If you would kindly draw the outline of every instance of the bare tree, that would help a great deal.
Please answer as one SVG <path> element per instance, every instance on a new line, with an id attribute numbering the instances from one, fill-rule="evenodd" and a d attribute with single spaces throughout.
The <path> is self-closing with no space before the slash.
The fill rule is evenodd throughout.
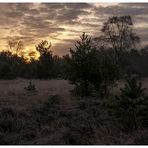
<path id="1" fill-rule="evenodd" d="M 133 25 L 132 18 L 129 16 L 119 16 L 121 17 L 113 16 L 115 17 L 110 17 L 107 22 L 105 22 L 103 26 L 101 32 L 102 30 L 103 36 L 94 39 L 97 41 L 101 42 L 101 47 L 109 48 L 113 49 L 115 53 L 119 56 L 119 54 L 124 53 L 122 52 L 127 51 L 136 48 L 137 43 L 141 42 L 140 41 L 140 39 L 133 31 Z"/>
<path id="2" fill-rule="evenodd" d="M 16 54 L 20 54 L 19 53 L 23 48 L 24 50 L 24 45 L 22 41 L 19 41 L 15 39 L 11 39 L 9 40 L 8 41 L 8 47 L 11 52 Z"/>
<path id="3" fill-rule="evenodd" d="M 51 52 L 49 50 L 51 47 L 51 43 L 47 42 L 49 41 L 43 40 L 45 41 L 42 40 L 36 47 L 36 49 L 40 54 L 41 55 Z"/>

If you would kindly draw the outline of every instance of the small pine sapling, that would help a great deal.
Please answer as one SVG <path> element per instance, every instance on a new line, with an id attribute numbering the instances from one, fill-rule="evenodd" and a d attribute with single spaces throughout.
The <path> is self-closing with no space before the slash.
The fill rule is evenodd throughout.
<path id="1" fill-rule="evenodd" d="M 142 112 L 145 107 L 147 103 L 147 98 L 145 94 L 145 88 L 142 87 L 142 83 L 140 82 L 139 81 L 137 76 L 135 75 L 129 75 L 127 76 L 126 77 L 126 83 L 124 87 L 124 88 L 119 89 L 121 90 L 121 94 L 119 96 L 115 96 L 115 99 L 113 103 L 112 104 L 112 108 L 115 116 L 115 120 L 117 120 L 121 122 L 121 124 L 132 131 L 136 130 L 139 126 L 139 124 L 141 121 L 140 112 Z"/>
<path id="2" fill-rule="evenodd" d="M 30 79 L 28 86 L 23 88 L 26 90 L 29 91 L 35 91 L 36 90 L 35 85 L 33 85 L 31 80 Z"/>

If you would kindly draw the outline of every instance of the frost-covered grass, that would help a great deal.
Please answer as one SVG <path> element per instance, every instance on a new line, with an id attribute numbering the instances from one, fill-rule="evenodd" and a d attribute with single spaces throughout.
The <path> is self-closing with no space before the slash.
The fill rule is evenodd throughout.
<path id="1" fill-rule="evenodd" d="M 35 91 L 28 91 L 24 89 L 28 84 L 29 80 L 21 79 L 16 80 L 1 80 L 0 83 L 0 144 L 57 144 L 71 144 L 69 145 L 78 144 L 76 145 L 83 144 L 148 144 L 148 129 L 139 129 L 133 133 L 126 133 L 121 130 L 120 125 L 116 125 L 108 120 L 109 118 L 107 114 L 105 102 L 107 102 L 98 97 L 83 97 L 74 96 L 70 94 L 70 90 L 74 87 L 65 80 L 32 80 L 32 84 L 35 85 L 36 89 Z M 145 87 L 148 87 L 148 83 L 147 79 L 143 80 Z M 119 91 L 119 85 L 113 92 L 115 93 Z M 123 85 L 119 83 L 120 86 Z"/>

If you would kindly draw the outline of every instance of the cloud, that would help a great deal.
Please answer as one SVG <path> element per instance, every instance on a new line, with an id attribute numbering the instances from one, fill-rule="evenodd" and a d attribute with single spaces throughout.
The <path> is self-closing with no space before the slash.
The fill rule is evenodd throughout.
<path id="1" fill-rule="evenodd" d="M 120 3 L 122 4 L 118 4 L 113 6 L 107 6 L 105 7 L 101 6 L 97 7 L 97 5 L 94 9 L 96 15 L 102 15 L 100 14 L 107 15 L 129 15 L 133 16 L 142 15 L 146 15 L 147 12 L 148 14 L 148 8 L 147 10 L 148 4 L 144 4 L 143 2 L 143 4 L 125 3 Z"/>
<path id="2" fill-rule="evenodd" d="M 74 40 L 77 40 L 82 33 L 85 32 L 93 36 L 97 36 L 100 34 L 100 30 L 103 24 L 103 22 L 107 21 L 108 17 L 116 15 L 120 16 L 121 15 L 131 15 L 133 19 L 135 29 L 137 33 L 142 39 L 146 43 L 148 40 L 148 26 L 146 25 L 148 22 L 148 4 L 140 3 L 137 4 L 135 3 L 103 4 L 95 3 L 97 4 L 85 3 L 0 3 L 0 24 L 1 32 L 0 43 L 1 43 L 0 47 L 4 47 L 7 42 L 8 38 L 16 38 L 23 41 L 27 48 L 34 48 L 35 44 L 36 44 L 40 41 L 45 39 L 51 41 L 53 45 L 52 49 L 54 53 L 62 55 L 62 53 L 65 54 L 72 45 L 73 47 Z"/>

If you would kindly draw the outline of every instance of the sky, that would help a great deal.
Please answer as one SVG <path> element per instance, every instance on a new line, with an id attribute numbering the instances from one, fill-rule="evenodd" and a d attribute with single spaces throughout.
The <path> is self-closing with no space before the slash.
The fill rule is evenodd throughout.
<path id="1" fill-rule="evenodd" d="M 102 3 L 0 3 L 0 50 L 7 50 L 7 44 L 8 40 L 13 39 L 19 40 L 23 41 L 24 45 L 24 52 L 29 52 L 35 50 L 35 45 L 37 45 L 40 41 L 45 40 L 49 41 L 52 45 L 51 49 L 54 54 L 61 56 L 68 53 L 70 47 L 73 47 L 76 40 L 78 40 L 80 35 L 84 32 L 91 36 L 100 36 L 101 33 L 100 30 L 103 24 L 109 17 L 116 16 L 131 15 L 134 25 L 135 32 L 139 35 L 143 44 L 148 44 L 148 3 Z"/>

